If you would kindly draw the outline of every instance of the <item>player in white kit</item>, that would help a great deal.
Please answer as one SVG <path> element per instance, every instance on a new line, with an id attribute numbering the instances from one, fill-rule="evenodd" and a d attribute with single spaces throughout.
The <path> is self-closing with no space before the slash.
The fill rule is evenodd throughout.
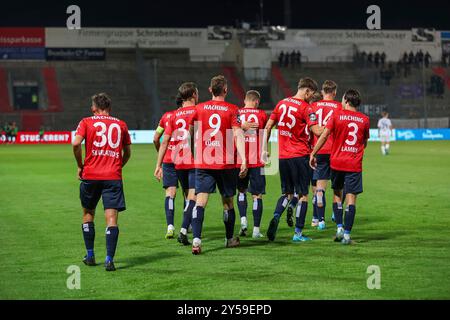
<path id="1" fill-rule="evenodd" d="M 378 122 L 379 135 L 381 142 L 381 151 L 383 155 L 385 155 L 389 154 L 390 142 L 390 138 L 391 134 L 392 126 L 391 120 L 387 117 L 390 115 L 386 112 L 382 112 L 382 117 Z"/>

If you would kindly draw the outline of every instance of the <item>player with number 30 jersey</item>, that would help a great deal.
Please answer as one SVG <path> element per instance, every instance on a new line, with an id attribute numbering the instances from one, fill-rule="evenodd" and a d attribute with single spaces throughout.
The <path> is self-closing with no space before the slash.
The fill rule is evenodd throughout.
<path id="1" fill-rule="evenodd" d="M 130 145 L 131 141 L 127 126 L 124 122 L 110 115 L 111 107 L 111 100 L 106 94 L 101 93 L 93 96 L 91 110 L 95 116 L 84 118 L 79 124 L 72 143 L 74 154 L 78 167 L 78 173 L 80 181 L 80 198 L 83 210 L 83 219 L 82 230 L 87 253 L 83 261 L 87 266 L 95 266 L 94 245 L 95 233 L 94 220 L 95 210 L 98 202 L 102 196 L 107 224 L 106 235 L 106 243 L 107 255 L 105 261 L 105 271 L 116 271 L 113 260 L 115 254 L 119 232 L 117 223 L 118 217 L 118 212 L 125 210 L 125 201 L 122 180 L 122 169 L 129 159 L 131 155 Z M 85 141 L 86 156 L 83 164 L 81 144 Z"/>

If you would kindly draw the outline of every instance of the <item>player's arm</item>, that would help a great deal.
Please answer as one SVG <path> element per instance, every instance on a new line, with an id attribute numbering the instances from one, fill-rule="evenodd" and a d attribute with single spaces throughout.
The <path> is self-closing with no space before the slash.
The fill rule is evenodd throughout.
<path id="1" fill-rule="evenodd" d="M 271 133 L 272 128 L 276 125 L 276 121 L 272 119 L 269 119 L 266 123 L 266 124 L 264 128 L 262 143 L 262 147 L 261 158 L 262 160 L 266 165 L 269 161 L 268 157 L 269 159 L 268 143 L 270 139 Z"/>
<path id="2" fill-rule="evenodd" d="M 237 127 L 233 126 L 233 133 L 236 140 L 236 146 L 238 154 L 240 157 L 242 162 L 239 174 L 239 177 L 244 178 L 247 174 L 247 164 L 245 152 L 245 140 L 244 133 L 241 127 Z"/>
<path id="3" fill-rule="evenodd" d="M 322 127 L 318 125 L 313 125 L 310 127 L 310 131 L 315 135 L 318 137 L 320 137 L 324 131 L 324 127 Z"/>
<path id="4" fill-rule="evenodd" d="M 326 142 L 330 134 L 330 131 L 326 126 L 319 138 L 313 150 L 310 155 L 310 166 L 314 169 L 315 169 L 317 165 L 316 161 L 316 157 L 315 157 L 318 152 L 323 146 Z"/>
<path id="5" fill-rule="evenodd" d="M 254 122 L 250 122 L 244 121 L 243 123 L 242 121 L 241 127 L 243 131 L 246 131 L 254 129 L 258 129 L 259 125 L 258 123 Z"/>
<path id="6" fill-rule="evenodd" d="M 160 146 L 160 139 L 164 132 L 164 128 L 160 126 L 158 126 L 156 130 L 154 135 L 153 142 L 155 146 L 157 152 L 159 152 Z"/>
<path id="7" fill-rule="evenodd" d="M 127 163 L 131 157 L 131 145 L 129 144 L 127 144 L 123 146 L 122 163 L 122 167 L 124 167 Z"/>
<path id="8" fill-rule="evenodd" d="M 171 136 L 166 134 L 163 137 L 163 138 L 162 142 L 159 148 L 157 161 L 155 170 L 154 175 L 158 181 L 160 181 L 162 177 L 162 163 L 168 147 L 170 140 Z"/>
<path id="9" fill-rule="evenodd" d="M 83 167 L 82 150 L 82 143 L 84 139 L 84 137 L 79 135 L 76 135 L 72 143 L 74 156 L 77 163 L 78 172 L 77 174 L 79 179 L 81 180 L 82 178 Z"/>

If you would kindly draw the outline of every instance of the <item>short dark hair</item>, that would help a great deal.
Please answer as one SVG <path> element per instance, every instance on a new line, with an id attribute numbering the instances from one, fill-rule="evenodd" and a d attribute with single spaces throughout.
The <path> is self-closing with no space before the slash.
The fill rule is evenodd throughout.
<path id="1" fill-rule="evenodd" d="M 193 82 L 184 82 L 178 89 L 178 96 L 183 100 L 181 101 L 186 101 L 192 98 L 197 92 L 197 87 L 195 83 Z"/>
<path id="2" fill-rule="evenodd" d="M 318 91 L 316 91 L 313 95 L 310 101 L 310 103 L 318 102 L 319 101 L 323 99 L 323 98 L 322 94 Z"/>
<path id="3" fill-rule="evenodd" d="M 262 99 L 261 98 L 261 97 L 260 93 L 256 90 L 250 90 L 246 92 L 245 100 L 246 99 L 248 99 L 253 101 L 258 100 Z"/>
<path id="4" fill-rule="evenodd" d="M 325 80 L 322 86 L 323 93 L 330 94 L 336 91 L 337 89 L 337 85 L 334 81 L 330 80 Z"/>
<path id="5" fill-rule="evenodd" d="M 345 101 L 351 105 L 352 107 L 357 108 L 360 106 L 361 102 L 361 96 L 358 90 L 354 89 L 350 89 L 346 91 L 344 95 L 344 101 Z"/>
<path id="6" fill-rule="evenodd" d="M 318 86 L 316 81 L 311 78 L 307 77 L 305 78 L 301 78 L 298 83 L 298 89 L 307 88 L 313 91 L 317 91 L 318 90 Z"/>
<path id="7" fill-rule="evenodd" d="M 175 102 L 177 106 L 177 107 L 181 107 L 183 102 L 183 100 L 180 94 L 178 92 L 175 98 Z"/>
<path id="8" fill-rule="evenodd" d="M 101 110 L 106 110 L 111 108 L 111 100 L 109 96 L 105 93 L 98 93 L 100 94 L 96 94 L 91 97 L 92 102 L 95 106 Z"/>
<path id="9" fill-rule="evenodd" d="M 215 96 L 219 96 L 223 94 L 226 86 L 227 86 L 227 82 L 226 78 L 222 75 L 217 75 L 211 79 L 210 87 L 211 87 L 212 94 Z"/>

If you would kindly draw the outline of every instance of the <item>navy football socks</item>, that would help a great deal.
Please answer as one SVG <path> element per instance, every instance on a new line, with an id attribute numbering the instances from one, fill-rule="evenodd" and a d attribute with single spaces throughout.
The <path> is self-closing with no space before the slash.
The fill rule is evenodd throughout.
<path id="1" fill-rule="evenodd" d="M 223 218 L 225 226 L 226 232 L 226 238 L 229 239 L 233 238 L 235 222 L 236 217 L 234 209 L 230 209 L 228 210 L 224 210 L 223 214 Z"/>
<path id="2" fill-rule="evenodd" d="M 314 195 L 312 200 L 313 210 L 313 219 L 317 220 L 319 219 L 318 217 L 317 208 L 316 199 L 316 195 Z"/>
<path id="3" fill-rule="evenodd" d="M 237 202 L 239 213 L 241 218 L 244 217 L 246 217 L 247 213 L 247 208 L 248 206 L 246 193 L 243 193 L 239 192 Z"/>
<path id="4" fill-rule="evenodd" d="M 343 212 L 342 203 L 333 203 L 333 209 L 335 216 L 335 222 L 338 228 L 343 226 Z"/>
<path id="5" fill-rule="evenodd" d="M 181 228 L 188 229 L 190 224 L 191 224 L 192 218 L 192 213 L 193 209 L 195 206 L 195 201 L 191 200 L 188 200 L 185 209 L 183 213 L 183 219 L 182 223 Z"/>
<path id="6" fill-rule="evenodd" d="M 167 196 L 165 199 L 165 209 L 166 219 L 167 225 L 174 225 L 174 209 L 175 203 L 174 198 Z"/>
<path id="7" fill-rule="evenodd" d="M 255 199 L 253 203 L 253 213 L 254 223 L 254 227 L 260 227 L 261 219 L 262 219 L 263 205 L 262 199 Z"/>
<path id="8" fill-rule="evenodd" d="M 95 233 L 95 229 L 94 222 L 90 222 L 86 223 L 83 223 L 82 226 L 83 237 L 84 239 L 85 245 L 87 252 L 87 257 L 90 258 L 94 256 L 94 247 Z"/>
<path id="9" fill-rule="evenodd" d="M 274 213 L 274 217 L 278 219 L 279 219 L 286 208 L 289 200 L 288 199 L 286 195 L 282 195 L 279 199 L 276 206 Z"/>
<path id="10" fill-rule="evenodd" d="M 119 229 L 116 225 L 112 227 L 107 227 L 106 232 L 106 244 L 107 254 L 106 261 L 113 261 L 117 245 L 119 233 Z"/>
<path id="11" fill-rule="evenodd" d="M 296 219 L 295 232 L 297 233 L 302 232 L 303 228 L 304 228 L 306 215 L 307 211 L 308 203 L 307 201 L 301 201 L 296 211 Z"/>
<path id="12" fill-rule="evenodd" d="M 356 210 L 356 209 L 355 205 L 348 205 L 346 209 L 344 221 L 344 229 L 346 233 L 350 233 L 352 229 L 354 221 Z"/>
<path id="13" fill-rule="evenodd" d="M 292 207 L 290 208 L 295 209 L 299 201 L 298 197 L 294 196 L 290 201 L 289 203 L 289 207 Z"/>
<path id="14" fill-rule="evenodd" d="M 192 212 L 192 228 L 193 238 L 201 238 L 202 227 L 204 218 L 204 211 L 205 211 L 204 207 L 199 206 L 195 206 Z"/>
<path id="15" fill-rule="evenodd" d="M 325 220 L 325 209 L 326 205 L 325 192 L 324 190 L 317 190 L 322 192 L 322 197 L 321 197 L 316 193 L 316 197 L 317 215 L 320 222 L 321 222 Z M 322 204 L 322 207 L 318 205 Z"/>

